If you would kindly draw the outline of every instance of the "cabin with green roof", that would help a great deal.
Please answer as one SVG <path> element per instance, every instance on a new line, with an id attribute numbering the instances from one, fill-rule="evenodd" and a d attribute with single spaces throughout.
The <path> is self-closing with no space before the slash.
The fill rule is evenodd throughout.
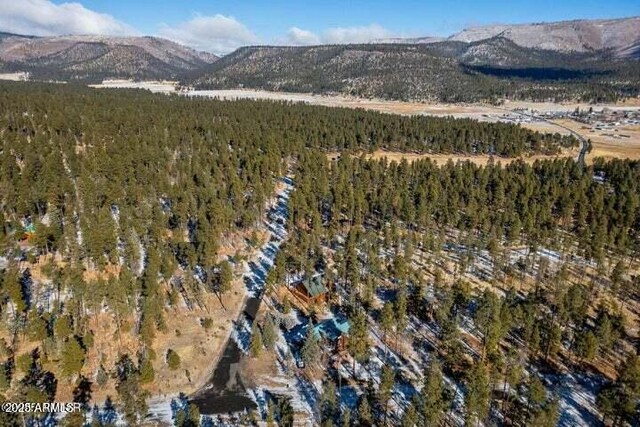
<path id="1" fill-rule="evenodd" d="M 304 303 L 307 304 L 321 304 L 327 301 L 328 290 L 325 285 L 323 280 L 324 276 L 322 274 L 318 274 L 311 277 L 306 277 L 297 283 L 295 283 L 292 289 L 292 293 Z"/>
<path id="2" fill-rule="evenodd" d="M 340 352 L 346 349 L 347 339 L 349 333 L 350 327 L 349 321 L 343 316 L 338 317 L 332 317 L 319 323 L 313 327 L 313 332 L 315 336 L 319 341 L 323 341 L 327 343 L 333 344 L 336 351 Z"/>

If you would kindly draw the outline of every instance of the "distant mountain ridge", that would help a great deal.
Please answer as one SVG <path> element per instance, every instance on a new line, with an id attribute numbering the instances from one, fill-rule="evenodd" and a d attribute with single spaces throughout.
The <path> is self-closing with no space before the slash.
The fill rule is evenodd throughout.
<path id="1" fill-rule="evenodd" d="M 27 71 L 36 78 L 60 80 L 84 80 L 97 81 L 107 78 L 160 79 L 177 78 L 185 72 L 197 69 L 216 61 L 218 57 L 210 53 L 200 52 L 171 41 L 154 37 L 69 36 L 39 37 L 0 33 L 0 66 L 6 71 Z"/>
<path id="2" fill-rule="evenodd" d="M 465 29 L 448 37 L 429 36 L 405 38 L 389 38 L 377 40 L 373 43 L 423 44 L 436 43 L 443 41 L 457 41 L 467 43 L 474 43 L 498 37 L 505 38 L 522 47 L 563 52 L 591 52 L 603 50 L 612 50 L 617 57 L 633 57 L 640 58 L 639 50 L 640 42 L 640 17 L 593 20 L 576 20 L 552 22 L 517 24 L 503 24 L 476 26 Z"/>
<path id="3" fill-rule="evenodd" d="M 449 37 L 450 41 L 475 42 L 499 36 L 512 41 L 516 44 L 523 47 L 566 52 L 587 52 L 610 49 L 616 52 L 618 56 L 626 56 L 637 53 L 637 47 L 640 42 L 640 17 L 602 20 L 577 20 L 546 23 L 538 23 L 507 25 L 493 25 L 474 27 L 462 31 Z M 636 46 L 635 52 L 632 46 Z"/>
<path id="4" fill-rule="evenodd" d="M 402 44 L 423 44 L 434 43 L 446 40 L 446 37 L 430 36 L 423 36 L 421 37 L 414 37 L 408 38 L 396 37 L 380 39 L 374 41 L 373 44 L 380 43 L 388 43 L 395 44 L 393 43 Z"/>
<path id="5" fill-rule="evenodd" d="M 405 100 L 436 100 L 450 102 L 492 101 L 507 98 L 546 100 L 578 100 L 598 102 L 638 96 L 640 85 L 640 61 L 616 57 L 608 50 L 589 52 L 563 52 L 522 47 L 502 35 L 475 42 L 465 42 L 449 40 L 434 43 L 402 44 L 323 45 L 295 47 L 261 46 L 241 48 L 188 78 L 182 82 L 203 89 L 251 88 L 280 91 L 324 93 L 337 93 L 362 97 L 375 97 Z"/>
<path id="6" fill-rule="evenodd" d="M 94 82 L 112 78 L 147 80 L 178 80 L 185 85 L 203 89 L 249 88 L 291 92 L 337 93 L 363 97 L 376 97 L 406 100 L 437 100 L 451 102 L 499 101 L 504 98 L 546 100 L 612 101 L 640 96 L 640 17 L 619 19 L 485 26 L 467 29 L 444 39 L 436 37 L 390 38 L 371 43 L 305 46 L 252 46 L 242 47 L 221 58 L 185 47 L 170 41 L 153 37 L 68 36 L 38 37 L 0 33 L 0 72 L 28 71 L 33 79 Z"/>

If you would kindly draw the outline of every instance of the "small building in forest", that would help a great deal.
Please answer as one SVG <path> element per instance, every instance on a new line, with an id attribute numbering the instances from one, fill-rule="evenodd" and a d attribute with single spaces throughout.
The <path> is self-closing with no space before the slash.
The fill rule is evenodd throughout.
<path id="1" fill-rule="evenodd" d="M 23 233 L 21 239 L 22 241 L 29 240 L 29 241 L 32 239 L 36 232 L 36 228 L 30 217 L 26 217 L 22 222 L 23 222 Z"/>
<path id="2" fill-rule="evenodd" d="M 343 316 L 329 318 L 323 321 L 314 326 L 313 330 L 314 334 L 318 340 L 325 342 L 334 346 L 334 351 L 341 352 L 346 350 L 347 343 L 350 326 L 349 321 Z"/>
<path id="3" fill-rule="evenodd" d="M 290 291 L 305 304 L 320 304 L 327 301 L 328 290 L 324 284 L 323 276 L 322 274 L 318 274 L 311 277 L 307 277 L 293 284 Z"/>

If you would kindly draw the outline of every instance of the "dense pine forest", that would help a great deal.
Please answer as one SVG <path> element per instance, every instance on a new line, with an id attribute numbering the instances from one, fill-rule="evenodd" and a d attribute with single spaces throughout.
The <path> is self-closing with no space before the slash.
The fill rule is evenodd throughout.
<path id="1" fill-rule="evenodd" d="M 365 366 L 365 373 L 378 372 L 360 379 L 355 367 L 352 374 L 365 390 L 351 414 L 359 425 L 457 425 L 456 416 L 462 416 L 466 425 L 516 425 L 557 426 L 579 389 L 598 384 L 592 396 L 601 418 L 564 420 L 571 425 L 636 425 L 640 408 L 640 364 L 637 332 L 640 283 L 637 260 L 640 249 L 640 162 L 598 160 L 585 170 L 570 159 L 480 167 L 466 162 L 439 167 L 429 160 L 401 163 L 345 158 L 330 163 L 320 154 L 309 154 L 301 158 L 296 190 L 291 199 L 291 238 L 275 266 L 273 284 L 285 280 L 289 274 L 323 272 L 331 278 L 341 309 L 351 322 L 348 351 L 351 358 Z M 323 426 L 344 420 L 344 409 L 324 393 Z M 304 349 L 315 346 L 313 337 L 307 337 L 301 353 L 306 365 L 317 366 L 320 360 Z M 429 367 L 424 374 L 413 371 L 406 359 L 421 360 Z M 456 400 L 459 386 L 465 388 L 462 402 Z"/>
<path id="2" fill-rule="evenodd" d="M 351 326 L 345 350 L 338 356 L 319 343 L 309 327 L 298 351 L 304 363 L 298 380 L 320 383 L 316 425 L 556 425 L 568 398 L 558 383 L 591 380 L 597 422 L 637 426 L 640 392 L 637 330 L 640 299 L 640 162 L 602 159 L 587 167 L 570 159 L 500 164 L 500 158 L 554 153 L 579 144 L 573 137 L 537 133 L 515 125 L 482 123 L 464 119 L 396 116 L 365 111 L 271 102 L 214 100 L 122 90 L 102 91 L 68 85 L 9 83 L 0 85 L 0 394 L 15 401 L 54 401 L 62 389 L 73 389 L 71 397 L 93 411 L 92 426 L 112 426 L 116 407 L 129 425 L 142 425 L 159 364 L 186 377 L 180 356 L 170 348 L 156 355 L 158 335 L 173 331 L 181 299 L 201 306 L 204 294 L 216 294 L 222 304 L 231 297 L 231 283 L 245 260 L 222 252 L 238 234 L 253 242 L 268 213 L 266 208 L 285 176 L 294 179 L 286 226 L 289 236 L 267 276 L 265 297 L 272 312 L 251 327 L 251 358 L 274 352 L 285 325 L 274 321 L 295 311 L 311 325 L 328 312 L 348 318 Z M 365 159 L 364 153 L 380 150 L 417 153 L 493 154 L 494 158 L 484 168 L 465 161 L 438 166 L 428 159 L 402 163 Z M 321 274 L 330 294 L 325 305 L 299 308 L 283 295 L 291 277 L 311 277 Z M 294 416 L 284 400 L 279 408 L 251 416 L 290 426 Z M 116 358 L 105 355 L 89 364 L 88 355 L 101 341 L 121 345 Z M 105 315 L 115 326 L 113 336 L 96 336 L 92 320 Z M 356 393 L 355 405 L 335 401 L 344 379 Z M 190 406 L 174 422 L 181 426 L 199 425 L 197 411 Z M 90 395 L 104 389 L 113 391 L 107 402 L 93 402 Z M 0 425 L 22 426 L 22 419 L 2 413 Z M 77 413 L 68 415 L 62 425 L 81 426 L 84 421 Z M 215 318 L 204 318 L 202 328 L 222 327 Z M 127 352 L 126 337 L 140 344 Z M 385 360 L 377 376 L 375 360 Z"/>

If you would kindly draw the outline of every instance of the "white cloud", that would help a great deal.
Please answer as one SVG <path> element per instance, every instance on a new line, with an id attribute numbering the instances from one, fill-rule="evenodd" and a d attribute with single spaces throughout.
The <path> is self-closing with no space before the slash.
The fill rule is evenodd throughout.
<path id="1" fill-rule="evenodd" d="M 108 14 L 101 13 L 88 9 L 78 2 L 71 1 L 57 4 L 49 0 L 0 0 L 0 31 L 30 35 L 44 36 L 74 34 L 109 35 L 139 35 L 138 31 Z M 260 44 L 260 38 L 242 23 L 230 16 L 217 14 L 213 16 L 196 16 L 191 20 L 172 25 L 161 24 L 157 35 L 194 48 L 220 54 L 226 54 L 242 46 Z M 377 24 L 366 26 L 342 27 L 329 28 L 321 33 L 317 33 L 297 27 L 291 27 L 284 36 L 275 39 L 276 43 L 286 45 L 343 44 L 354 43 L 365 43 L 396 36 L 393 32 Z"/>
<path id="2" fill-rule="evenodd" d="M 314 45 L 322 43 L 320 39 L 316 34 L 311 31 L 301 29 L 297 27 L 291 27 L 288 31 L 285 37 L 280 41 L 284 44 L 291 45 Z"/>
<path id="3" fill-rule="evenodd" d="M 372 24 L 368 26 L 350 27 L 343 27 L 329 28 L 323 33 L 322 38 L 325 43 L 334 44 L 363 43 L 367 43 L 386 38 L 395 37 L 394 33 L 377 24 Z"/>
<path id="4" fill-rule="evenodd" d="M 72 34 L 129 35 L 138 33 L 132 27 L 116 19 L 110 15 L 96 12 L 74 2 L 67 2 L 59 4 L 55 4 L 48 0 L 0 0 L 0 31 L 30 35 L 46 36 Z"/>
<path id="5" fill-rule="evenodd" d="M 243 24 L 232 17 L 218 14 L 214 16 L 198 16 L 189 21 L 180 23 L 174 26 L 162 25 L 159 32 L 159 35 L 182 44 L 190 46 L 194 48 L 220 54 L 228 53 L 244 45 L 255 44 L 260 42 L 259 38 Z"/>
<path id="6" fill-rule="evenodd" d="M 397 34 L 377 24 L 372 24 L 368 26 L 340 27 L 328 28 L 319 35 L 311 31 L 295 27 L 290 28 L 284 37 L 277 38 L 275 43 L 286 45 L 304 45 L 327 44 L 344 44 L 367 43 L 374 42 L 383 39 L 397 37 Z"/>

